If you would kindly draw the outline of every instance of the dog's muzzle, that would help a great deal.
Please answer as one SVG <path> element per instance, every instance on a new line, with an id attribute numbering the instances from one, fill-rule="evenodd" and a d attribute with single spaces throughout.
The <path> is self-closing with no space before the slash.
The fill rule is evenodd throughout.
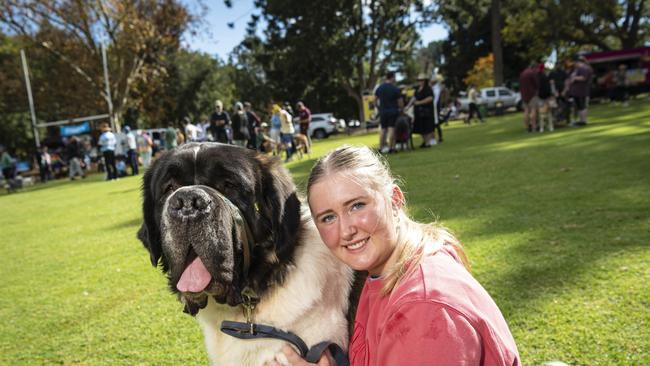
<path id="1" fill-rule="evenodd" d="M 178 190 L 170 199 L 168 208 L 170 216 L 183 221 L 201 219 L 208 215 L 211 211 L 213 207 L 213 202 L 210 196 L 203 190 L 183 187 Z"/>

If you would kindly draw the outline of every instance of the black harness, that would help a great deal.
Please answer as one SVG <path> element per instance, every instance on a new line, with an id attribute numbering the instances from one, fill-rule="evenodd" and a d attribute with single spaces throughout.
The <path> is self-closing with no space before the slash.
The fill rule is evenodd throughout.
<path id="1" fill-rule="evenodd" d="M 241 292 L 242 309 L 247 322 L 223 321 L 220 328 L 223 333 L 243 340 L 268 338 L 286 341 L 294 346 L 302 358 L 311 363 L 317 363 L 324 351 L 329 350 L 337 366 L 349 366 L 349 361 L 346 352 L 336 343 L 328 341 L 321 342 L 310 348 L 298 335 L 268 325 L 253 323 L 253 313 L 260 297 L 247 285 Z M 248 276 L 251 260 L 251 252 L 253 237 L 251 229 L 238 207 L 233 204 L 229 199 L 219 193 L 223 200 L 229 204 L 233 212 L 235 222 L 241 237 L 243 249 L 243 268 L 244 278 Z M 255 208 L 259 210 L 256 203 Z"/>

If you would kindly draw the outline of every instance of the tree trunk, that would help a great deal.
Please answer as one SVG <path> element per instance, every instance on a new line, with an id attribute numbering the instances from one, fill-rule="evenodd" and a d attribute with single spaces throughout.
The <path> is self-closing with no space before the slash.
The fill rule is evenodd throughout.
<path id="1" fill-rule="evenodd" d="M 501 0 L 492 0 L 491 9 L 491 32 L 492 50 L 494 58 L 493 68 L 494 86 L 500 86 L 504 84 L 503 69 L 503 59 L 502 40 L 500 32 L 501 28 Z"/>

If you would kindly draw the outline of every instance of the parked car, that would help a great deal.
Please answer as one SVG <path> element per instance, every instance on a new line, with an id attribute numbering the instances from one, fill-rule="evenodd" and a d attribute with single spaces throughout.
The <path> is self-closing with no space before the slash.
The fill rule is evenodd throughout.
<path id="1" fill-rule="evenodd" d="M 521 101 L 521 96 L 519 92 L 515 92 L 505 87 L 490 87 L 480 89 L 479 104 L 483 105 L 489 110 L 493 110 L 499 107 L 505 109 L 514 107 L 520 110 L 522 106 Z M 466 94 L 463 93 L 459 99 L 461 111 L 465 112 L 469 111 L 469 99 Z"/>
<path id="2" fill-rule="evenodd" d="M 312 119 L 310 123 L 308 132 L 311 137 L 315 139 L 323 139 L 329 137 L 330 135 L 338 133 L 345 130 L 346 124 L 344 120 L 335 118 L 332 113 L 320 113 L 316 114 L 312 114 Z M 295 130 L 299 132 L 299 118 L 297 117 L 293 119 Z"/>

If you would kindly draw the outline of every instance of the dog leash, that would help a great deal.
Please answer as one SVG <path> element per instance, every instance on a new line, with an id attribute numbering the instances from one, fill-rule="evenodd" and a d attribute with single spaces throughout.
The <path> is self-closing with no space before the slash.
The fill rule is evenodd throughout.
<path id="1" fill-rule="evenodd" d="M 230 321 L 223 321 L 221 325 L 221 332 L 240 339 L 257 339 L 268 338 L 282 340 L 292 344 L 299 352 L 302 358 L 311 363 L 317 363 L 324 351 L 329 349 L 335 361 L 337 366 L 349 366 L 349 361 L 345 352 L 338 344 L 328 341 L 324 341 L 317 344 L 310 348 L 306 344 L 301 338 L 293 333 L 284 331 L 268 325 Z"/>

